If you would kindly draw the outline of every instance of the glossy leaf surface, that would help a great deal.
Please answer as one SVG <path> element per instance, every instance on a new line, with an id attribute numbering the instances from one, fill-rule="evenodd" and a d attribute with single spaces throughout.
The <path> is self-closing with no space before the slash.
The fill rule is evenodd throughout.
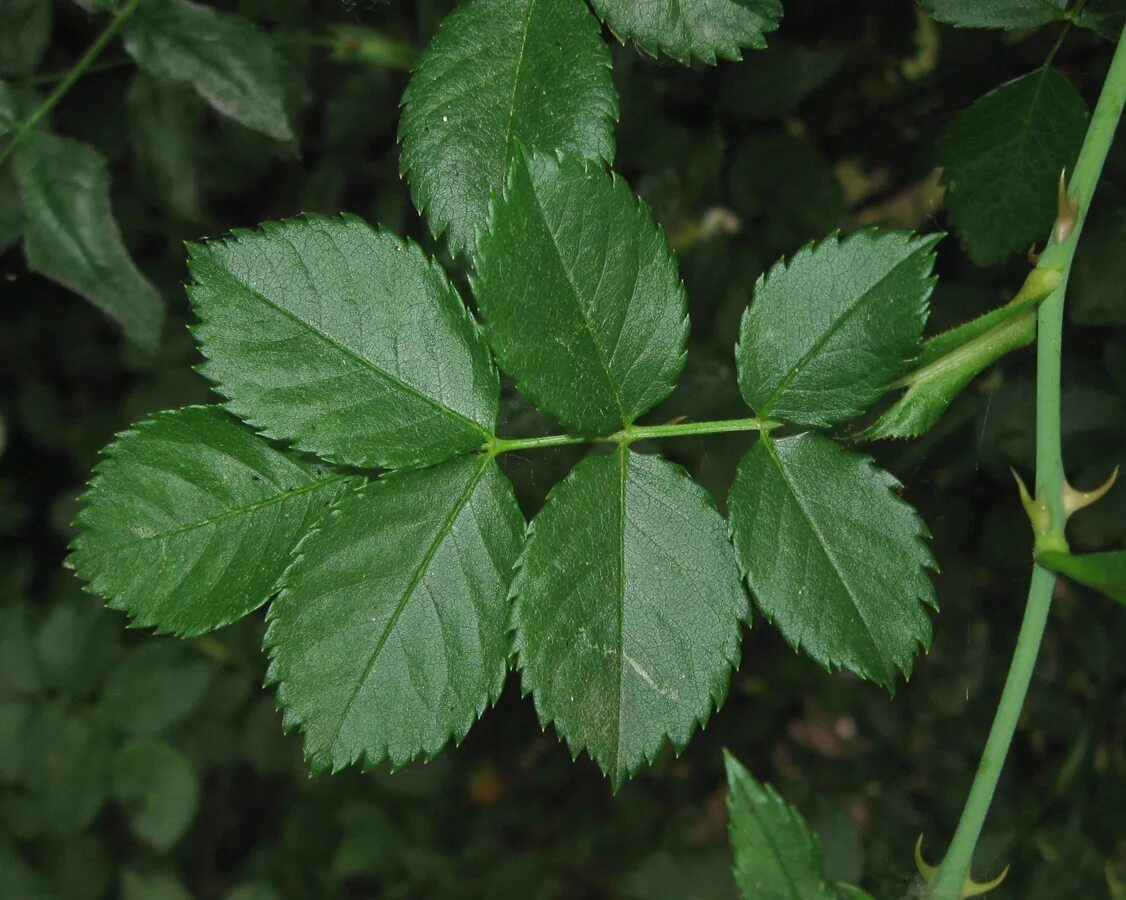
<path id="1" fill-rule="evenodd" d="M 441 268 L 415 245 L 353 217 L 309 217 L 265 224 L 257 231 L 235 231 L 232 238 L 189 246 L 193 305 L 202 322 L 194 333 L 207 360 L 201 370 L 230 401 L 227 408 L 265 434 L 332 461 L 362 467 L 396 467 L 429 464 L 482 447 L 492 432 L 499 400 L 499 379 L 479 329 Z"/>
<path id="2" fill-rule="evenodd" d="M 780 261 L 756 283 L 753 301 L 743 316 L 736 354 L 742 396 L 758 415 L 807 426 L 824 427 L 858 416 L 883 394 L 889 382 L 902 373 L 918 351 L 927 313 L 927 302 L 934 283 L 931 273 L 937 236 L 918 237 L 909 232 L 866 232 L 839 239 L 835 236 L 799 250 L 788 263 Z"/>
<path id="3" fill-rule="evenodd" d="M 193 636 L 233 622 L 266 602 L 289 561 L 291 548 L 309 531 L 344 485 L 345 477 L 276 450 L 219 407 L 192 407 L 156 414 L 118 437 L 107 449 L 84 498 L 70 560 L 81 577 L 114 608 L 128 612 L 135 626 Z"/>
<path id="4" fill-rule="evenodd" d="M 564 150 L 609 163 L 614 155 L 613 125 L 619 108 L 610 75 L 610 57 L 597 22 L 581 0 L 471 0 L 450 14 L 418 63 L 406 93 L 400 131 L 403 170 L 410 183 L 416 206 L 424 213 L 435 236 L 446 233 L 453 253 L 475 252 L 478 230 L 485 222 L 490 194 L 501 190 L 517 144 L 549 150 Z"/>
<path id="5" fill-rule="evenodd" d="M 761 49 L 766 46 L 765 34 L 777 28 L 782 14 L 782 6 L 779 0 L 593 0 L 594 7 L 617 37 L 633 40 L 650 52 L 661 51 L 684 63 L 696 58 L 713 65 L 717 58 L 736 60 L 741 58 L 741 48 Z"/>
<path id="6" fill-rule="evenodd" d="M 741 626 L 748 607 L 722 517 L 706 493 L 679 466 L 620 448 L 611 453 L 588 456 L 553 490 L 529 529 L 529 539 L 513 586 L 516 644 L 525 690 L 533 692 L 541 722 L 553 722 L 575 755 L 586 749 L 616 787 L 655 757 L 666 741 L 682 749 L 695 729 L 725 697 L 731 668 L 738 664 Z"/>
<path id="7" fill-rule="evenodd" d="M 509 657 L 507 590 L 523 536 L 524 522 L 508 482 L 491 459 L 471 455 L 428 469 L 390 473 L 341 498 L 325 525 L 304 541 L 269 614 L 270 681 L 276 682 L 287 727 L 299 726 L 305 735 L 305 755 L 313 770 L 337 770 L 358 761 L 370 767 L 387 758 L 395 767 L 417 757 L 433 757 L 451 738 L 459 743 L 475 720 L 499 697 Z"/>
<path id="8" fill-rule="evenodd" d="M 623 181 L 579 160 L 537 153 L 519 157 L 502 199 L 496 204 L 482 244 L 474 290 L 490 342 L 503 369 L 515 379 L 522 393 L 573 430 L 599 433 L 620 430 L 669 394 L 683 366 L 688 325 L 684 289 L 664 232 L 655 224 L 649 209 L 633 195 Z"/>
<path id="9" fill-rule="evenodd" d="M 909 676 L 915 652 L 930 645 L 931 626 L 923 606 L 935 606 L 933 586 L 926 570 L 936 566 L 923 540 L 928 531 L 916 512 L 894 492 L 900 487 L 891 475 L 874 467 L 869 458 L 847 452 L 826 437 L 804 434 L 780 439 L 761 438 L 740 462 L 729 500 L 735 548 L 756 606 L 776 625 L 788 642 L 827 668 L 842 667 L 892 690 L 898 671 Z"/>
<path id="10" fill-rule="evenodd" d="M 732 850 L 735 881 L 744 900 L 839 900 L 843 896 L 825 877 L 820 841 L 810 830 L 800 812 L 781 798 L 770 785 L 760 784 L 734 756 L 725 751 L 725 762 L 729 791 L 727 799 L 729 837 Z"/>

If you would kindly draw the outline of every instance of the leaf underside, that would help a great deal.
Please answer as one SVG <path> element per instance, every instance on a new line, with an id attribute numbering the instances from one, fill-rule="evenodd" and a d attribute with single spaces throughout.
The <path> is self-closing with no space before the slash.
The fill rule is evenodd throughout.
<path id="1" fill-rule="evenodd" d="M 229 400 L 228 409 L 266 435 L 335 462 L 362 467 L 397 467 L 429 464 L 481 448 L 491 434 L 499 401 L 499 379 L 480 331 L 441 268 L 414 245 L 351 216 L 332 218 L 312 216 L 264 224 L 258 231 L 235 231 L 232 238 L 189 246 L 192 303 L 201 320 L 194 332 L 207 362 L 200 369 Z"/>
<path id="2" fill-rule="evenodd" d="M 110 179 L 107 162 L 98 151 L 85 143 L 37 132 L 20 147 L 14 157 L 14 173 L 23 201 L 25 253 L 29 268 L 81 295 L 116 322 L 129 340 L 148 352 L 156 350 L 164 317 L 164 306 L 159 292 L 137 267 L 125 247 L 111 209 L 109 189 Z"/>
<path id="3" fill-rule="evenodd" d="M 970 258 L 980 266 L 996 264 L 1046 237 L 1056 216 L 1056 186 L 1062 169 L 1070 170 L 1086 132 L 1088 115 L 1083 99 L 1067 79 L 1051 68 L 1042 68 L 1001 85 L 955 116 L 939 138 L 936 155 L 942 166 L 949 220 Z"/>
<path id="4" fill-rule="evenodd" d="M 900 374 L 917 353 L 927 315 L 927 302 L 933 287 L 934 246 L 941 236 L 916 237 L 913 233 L 865 231 L 840 240 L 835 236 L 800 249 L 788 263 L 778 262 L 755 286 L 754 298 L 743 317 L 736 354 L 740 387 L 745 399 L 758 415 L 812 427 L 826 427 L 860 415 L 885 392 L 887 384 Z"/>
<path id="5" fill-rule="evenodd" d="M 552 493 L 533 522 L 513 586 L 516 645 L 525 691 L 533 692 L 541 722 L 553 721 L 575 755 L 586 749 L 616 787 L 657 754 L 667 740 L 680 750 L 725 696 L 731 668 L 738 664 L 741 626 L 748 607 L 724 523 L 707 494 L 676 465 L 620 448 L 611 453 L 588 456 Z"/>
<path id="6" fill-rule="evenodd" d="M 688 323 L 684 290 L 671 249 L 648 209 L 619 178 L 576 158 L 522 153 L 515 162 L 503 198 L 495 203 L 481 247 L 473 286 L 487 335 L 501 365 L 528 398 L 575 431 L 606 433 L 622 428 L 668 396 L 684 364 Z"/>
<path id="7" fill-rule="evenodd" d="M 75 523 L 81 530 L 73 542 L 70 562 L 92 591 L 107 599 L 111 607 L 129 613 L 133 625 L 189 637 L 229 624 L 266 602 L 288 564 L 293 547 L 326 512 L 325 508 L 345 486 L 345 477 L 275 450 L 221 408 L 193 407 L 155 414 L 118 437 L 104 452 Z"/>
<path id="8" fill-rule="evenodd" d="M 593 0 L 594 7 L 617 37 L 632 40 L 651 53 L 661 51 L 681 62 L 697 59 L 714 65 L 717 58 L 740 60 L 742 48 L 763 49 L 766 45 L 765 34 L 777 28 L 782 14 L 782 6 L 779 0 Z"/>
<path id="9" fill-rule="evenodd" d="M 450 14 L 420 59 L 405 94 L 400 131 L 403 173 L 408 179 L 417 209 L 424 213 L 436 238 L 446 232 L 452 253 L 475 253 L 478 229 L 485 223 L 490 194 L 501 189 L 517 145 L 569 151 L 590 159 L 611 162 L 614 154 L 613 124 L 618 114 L 618 100 L 611 81 L 609 52 L 601 38 L 598 23 L 581 0 L 470 0 Z"/>
<path id="10" fill-rule="evenodd" d="M 431 758 L 452 738 L 459 743 L 482 712 L 499 697 L 509 656 L 507 593 L 525 524 L 507 480 L 490 458 L 469 455 L 429 469 L 392 472 L 341 498 L 327 521 L 301 544 L 270 612 L 266 643 L 271 659 L 268 681 L 276 684 L 287 727 L 299 726 L 304 733 L 306 757 L 313 771 L 337 770 L 360 760 L 367 768 L 388 758 L 395 767 L 417 757 Z"/>
<path id="11" fill-rule="evenodd" d="M 923 541 L 928 532 L 915 510 L 893 492 L 900 486 L 891 475 L 874 467 L 869 458 L 845 451 L 827 438 L 809 433 L 780 439 L 760 438 L 740 463 L 729 499 L 734 544 L 755 604 L 794 647 L 805 652 L 825 668 L 843 667 L 892 691 L 898 671 L 909 677 L 915 652 L 930 645 L 931 626 L 923 605 L 935 606 L 933 586 L 926 570 L 936 566 Z"/>

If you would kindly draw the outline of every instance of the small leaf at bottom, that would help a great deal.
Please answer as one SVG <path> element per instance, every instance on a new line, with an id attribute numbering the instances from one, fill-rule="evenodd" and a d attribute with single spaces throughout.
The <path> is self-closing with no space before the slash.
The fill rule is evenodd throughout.
<path id="1" fill-rule="evenodd" d="M 819 840 L 809 829 L 798 810 L 784 801 L 769 785 L 760 784 L 734 756 L 724 751 L 729 791 L 727 802 L 729 817 L 729 834 L 732 850 L 736 884 L 745 900 L 836 900 L 841 896 L 828 882 L 824 873 L 822 850 Z"/>

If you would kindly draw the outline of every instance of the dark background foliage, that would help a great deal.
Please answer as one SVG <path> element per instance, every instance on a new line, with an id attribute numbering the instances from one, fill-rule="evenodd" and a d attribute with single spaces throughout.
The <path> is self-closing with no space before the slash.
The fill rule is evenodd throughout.
<path id="1" fill-rule="evenodd" d="M 187 93 L 163 121 L 131 98 L 139 75 L 115 45 L 56 109 L 51 128 L 95 145 L 112 163 L 114 210 L 134 258 L 161 289 L 169 312 L 159 352 L 150 358 L 125 343 L 109 321 L 75 295 L 28 271 L 17 245 L 0 253 L 0 536 L 0 898 L 174 898 L 719 898 L 731 896 L 721 748 L 727 747 L 801 808 L 824 842 L 830 875 L 891 899 L 912 895 L 916 835 L 936 862 L 957 819 L 1003 680 L 1025 597 L 1031 540 L 1008 468 L 1033 472 L 1033 353 L 1021 351 L 977 381 L 927 437 L 874 447 L 930 523 L 941 571 L 934 648 L 893 698 L 847 674 L 826 675 L 767 628 L 750 629 L 727 702 L 678 759 L 668 754 L 615 795 L 588 759 L 573 763 L 553 732 L 542 733 L 515 677 L 461 747 L 404 770 L 307 778 L 297 735 L 284 736 L 263 680 L 260 615 L 211 636 L 184 642 L 131 632 L 61 568 L 82 481 L 110 436 L 149 411 L 210 400 L 189 335 L 182 241 L 305 211 L 352 211 L 444 251 L 428 237 L 399 176 L 395 131 L 406 72 L 367 58 L 330 29 L 345 23 L 423 46 L 452 3 L 441 0 L 245 0 L 227 3 L 271 32 L 281 53 L 297 145 L 281 144 L 218 117 Z M 974 32 L 935 25 L 906 0 L 791 2 L 770 49 L 739 64 L 687 68 L 614 45 L 614 82 L 622 97 L 617 169 L 653 206 L 677 248 L 692 304 L 692 340 L 686 377 L 652 420 L 741 416 L 731 348 L 754 280 L 774 259 L 832 231 L 879 224 L 933 231 L 945 224 L 934 162 L 935 137 L 952 115 L 997 84 L 1039 66 L 1060 31 Z M 999 898 L 1126 897 L 1125 616 L 1107 600 L 1061 584 L 1028 705 L 979 853 L 980 875 L 1013 865 Z M 1126 447 L 1126 352 L 1121 275 L 1126 199 L 1126 149 L 1115 150 L 1077 266 L 1065 360 L 1065 457 L 1081 487 L 1099 482 Z M 1028 263 L 977 268 L 950 237 L 941 244 L 931 329 L 957 322 L 1011 296 Z M 11 81 L 41 91 L 82 53 L 102 25 L 77 6 L 60 0 L 39 73 Z M 674 442 L 663 448 L 722 500 L 748 437 L 738 435 Z M 1055 63 L 1093 104 L 1111 45 L 1077 29 L 1063 45 Z M 122 784 L 121 747 L 157 738 L 189 763 L 137 792 Z M 527 513 L 532 513 L 580 450 L 506 460 Z M 1126 535 L 1126 487 L 1075 521 L 1074 543 L 1085 550 L 1121 546 Z M 543 433 L 554 426 L 507 391 L 501 434 Z M 0 173 L 0 220 L 14 200 Z M 1116 314 L 1089 313 L 1117 295 Z"/>

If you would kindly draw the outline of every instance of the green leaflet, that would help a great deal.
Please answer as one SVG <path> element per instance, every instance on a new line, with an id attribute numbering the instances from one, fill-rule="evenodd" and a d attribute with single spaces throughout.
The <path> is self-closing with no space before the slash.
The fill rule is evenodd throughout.
<path id="1" fill-rule="evenodd" d="M 190 825 L 195 814 L 199 793 L 198 776 L 184 756 L 164 742 L 152 739 L 133 739 L 118 749 L 114 762 L 113 794 L 123 808 L 130 827 L 136 836 L 159 852 L 167 852 L 179 841 Z"/>
<path id="2" fill-rule="evenodd" d="M 460 743 L 477 717 L 500 696 L 511 647 L 506 629 L 508 585 L 523 535 L 524 522 L 508 482 L 490 457 L 468 456 L 428 469 L 390 473 L 343 497 L 321 529 L 304 541 L 269 614 L 270 625 L 265 640 L 271 659 L 268 680 L 276 684 L 287 727 L 299 725 L 305 735 L 305 754 L 312 769 L 335 771 L 360 760 L 368 768 L 388 758 L 395 767 L 417 757 L 433 757 L 451 738 Z"/>
<path id="3" fill-rule="evenodd" d="M 1064 19 L 1067 0 L 921 0 L 922 4 L 930 10 L 936 20 L 961 27 L 1015 29 L 1036 27 L 1055 21 Z"/>
<path id="4" fill-rule="evenodd" d="M 1071 169 L 1085 133 L 1088 119 L 1086 104 L 1068 80 L 1053 69 L 1045 67 L 1001 85 L 955 116 L 940 136 L 937 149 L 938 162 L 943 166 L 949 220 L 972 261 L 984 266 L 1001 262 L 1013 254 L 1027 249 L 1032 242 L 1045 239 L 1055 219 L 1057 203 L 1056 187 L 1061 169 Z"/>
<path id="5" fill-rule="evenodd" d="M 525 690 L 533 692 L 541 722 L 553 721 L 575 755 L 586 749 L 616 787 L 656 755 L 668 739 L 679 751 L 725 696 L 731 668 L 738 663 L 741 625 L 748 608 L 723 520 L 704 490 L 678 467 L 657 457 L 640 455 L 621 447 L 611 453 L 588 456 L 555 488 L 532 523 L 513 587 L 515 639 Z"/>
<path id="6" fill-rule="evenodd" d="M 24 248 L 29 268 L 79 294 L 116 321 L 129 339 L 146 351 L 156 351 L 164 315 L 163 302 L 156 288 L 138 269 L 127 252 L 112 213 L 109 192 L 110 179 L 106 160 L 90 145 L 39 132 L 20 145 L 14 157 L 14 174 L 22 196 L 24 223 Z"/>
<path id="7" fill-rule="evenodd" d="M 217 407 L 192 407 L 156 414 L 118 437 L 107 449 L 84 498 L 69 562 L 94 592 L 108 599 L 110 607 L 128 612 L 135 626 L 189 636 L 227 625 L 263 604 L 273 593 L 295 543 L 308 532 L 343 486 L 344 477 L 277 451 Z"/>
<path id="8" fill-rule="evenodd" d="M 361 467 L 397 467 L 429 464 L 481 448 L 491 435 L 499 401 L 499 378 L 478 328 L 442 269 L 413 244 L 353 217 L 311 217 L 264 224 L 259 231 L 235 231 L 232 238 L 189 246 L 189 267 L 196 283 L 188 289 L 201 323 L 194 331 L 207 362 L 200 369 L 230 401 L 227 408 L 265 434 L 335 462 Z"/>
<path id="9" fill-rule="evenodd" d="M 521 154 L 514 164 L 504 196 L 493 208 L 487 232 L 482 238 L 474 289 L 487 335 L 501 365 L 529 399 L 578 432 L 608 433 L 627 426 L 667 396 L 683 367 L 688 326 L 685 293 L 665 234 L 654 222 L 649 210 L 620 179 L 576 158 Z"/>
<path id="10" fill-rule="evenodd" d="M 1076 555 L 1058 552 L 1049 552 L 1038 554 L 1037 559 L 1040 564 L 1081 584 L 1088 586 L 1121 603 L 1126 604 L 1126 551 L 1110 551 L 1110 552 Z"/>
<path id="11" fill-rule="evenodd" d="M 470 0 L 449 15 L 418 63 L 406 93 L 400 129 L 403 174 L 408 178 L 416 206 L 426 215 L 433 235 L 447 234 L 452 253 L 475 253 L 478 228 L 484 225 L 490 194 L 502 187 L 517 145 L 567 151 L 608 163 L 614 156 L 613 124 L 619 109 L 610 74 L 611 61 L 597 22 L 581 0 Z"/>
<path id="12" fill-rule="evenodd" d="M 936 566 L 922 539 L 929 535 L 917 513 L 894 492 L 899 486 L 891 475 L 874 467 L 869 458 L 845 451 L 826 437 L 804 434 L 775 440 L 764 435 L 740 462 L 729 498 L 730 516 L 736 551 L 756 605 L 795 648 L 801 649 L 826 668 L 841 666 L 892 691 L 897 671 L 909 676 L 917 648 L 930 646 L 931 626 L 922 606 L 935 606 L 934 590 L 926 571 Z"/>
<path id="13" fill-rule="evenodd" d="M 756 283 L 753 301 L 743 316 L 736 356 L 741 392 L 757 415 L 813 427 L 824 427 L 855 417 L 866 410 L 915 357 L 927 315 L 927 302 L 935 280 L 930 274 L 934 261 L 933 248 L 941 236 L 918 237 L 909 232 L 865 232 L 841 239 L 835 235 L 799 250 L 788 263 L 779 262 Z"/>
<path id="14" fill-rule="evenodd" d="M 219 113 L 278 140 L 293 141 L 294 137 L 284 105 L 281 69 L 270 38 L 245 17 L 186 0 L 147 0 L 130 19 L 123 32 L 125 49 L 138 65 L 156 76 L 188 84 Z"/>
<path id="15" fill-rule="evenodd" d="M 763 49 L 766 45 L 765 34 L 777 28 L 783 11 L 779 0 L 593 0 L 594 7 L 616 36 L 622 39 L 631 39 L 650 52 L 662 51 L 683 63 L 695 58 L 714 65 L 718 57 L 731 60 L 741 60 L 740 48 Z"/>
<path id="16" fill-rule="evenodd" d="M 35 70 L 49 41 L 52 22 L 52 0 L 0 0 L 0 22 L 3 26 L 0 30 L 0 77 L 13 76 L 26 76 Z"/>
<path id="17" fill-rule="evenodd" d="M 858 898 L 868 896 L 852 885 L 831 885 L 825 875 L 820 841 L 808 827 L 797 809 L 784 801 L 771 786 L 759 783 L 731 753 L 725 750 L 724 754 L 729 790 L 727 805 L 735 881 L 744 900 L 842 900 L 846 897 Z"/>

